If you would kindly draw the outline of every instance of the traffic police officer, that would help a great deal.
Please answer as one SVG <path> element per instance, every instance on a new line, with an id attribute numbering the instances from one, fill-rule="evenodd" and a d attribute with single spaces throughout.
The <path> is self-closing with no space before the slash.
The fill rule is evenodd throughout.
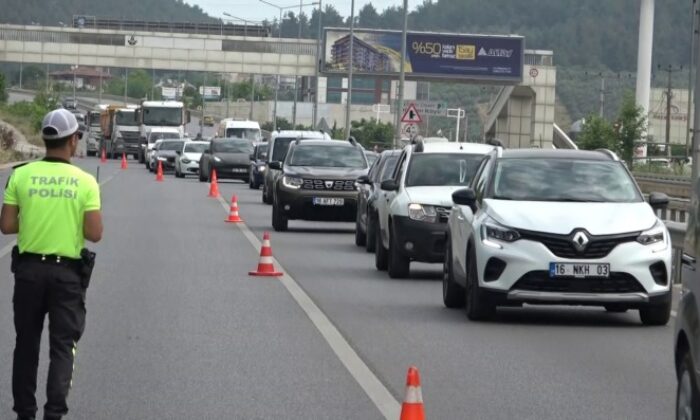
<path id="1" fill-rule="evenodd" d="M 85 297 L 88 277 L 84 276 L 85 261 L 84 239 L 98 243 L 102 235 L 99 186 L 93 177 L 70 163 L 81 136 L 77 120 L 72 113 L 63 108 L 47 113 L 42 124 L 42 134 L 46 147 L 46 158 L 16 168 L 8 181 L 4 194 L 4 201 L 0 215 L 0 231 L 4 234 L 17 234 L 17 246 L 13 256 L 13 269 L 15 280 L 13 303 L 16 334 L 12 380 L 14 407 L 19 419 L 34 419 L 38 408 L 35 396 L 41 336 L 46 313 L 49 318 L 50 359 L 47 388 L 47 401 L 44 407 L 44 419 L 59 419 L 68 412 L 66 400 L 72 382 L 73 366 L 77 343 L 83 332 L 85 324 Z"/>

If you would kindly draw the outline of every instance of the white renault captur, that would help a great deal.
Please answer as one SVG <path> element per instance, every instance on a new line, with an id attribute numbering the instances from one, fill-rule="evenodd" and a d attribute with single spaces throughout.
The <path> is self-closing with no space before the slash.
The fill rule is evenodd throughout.
<path id="1" fill-rule="evenodd" d="M 382 191 L 376 201 L 378 220 L 376 243 L 375 265 L 378 270 L 386 270 L 392 278 L 408 277 L 411 261 L 433 263 L 442 262 L 444 258 L 446 223 L 452 201 L 451 196 L 454 191 L 469 185 L 484 156 L 495 148 L 491 145 L 468 143 L 427 143 L 419 142 L 405 147 L 398 161 L 393 178 L 382 182 L 381 187 Z"/>
<path id="2" fill-rule="evenodd" d="M 485 158 L 470 188 L 457 191 L 453 194 L 454 205 L 449 220 L 443 287 L 444 304 L 449 307 L 465 306 L 468 318 L 477 320 L 490 317 L 498 306 L 519 306 L 524 303 L 604 306 L 610 312 L 623 312 L 629 309 L 638 309 L 642 323 L 649 325 L 662 325 L 668 323 L 671 307 L 671 268 L 672 252 L 669 234 L 664 224 L 656 215 L 654 209 L 667 206 L 668 196 L 652 192 L 647 203 L 634 180 L 622 162 L 610 151 L 546 150 L 499 150 Z"/>

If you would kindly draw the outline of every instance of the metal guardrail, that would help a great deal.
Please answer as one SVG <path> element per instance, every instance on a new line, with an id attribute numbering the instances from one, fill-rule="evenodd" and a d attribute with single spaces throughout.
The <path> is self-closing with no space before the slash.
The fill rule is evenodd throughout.
<path id="1" fill-rule="evenodd" d="M 686 226 L 684 223 L 672 222 L 665 222 L 670 234 L 673 251 L 672 270 L 672 279 L 673 283 L 681 283 L 681 262 L 686 230 Z"/>

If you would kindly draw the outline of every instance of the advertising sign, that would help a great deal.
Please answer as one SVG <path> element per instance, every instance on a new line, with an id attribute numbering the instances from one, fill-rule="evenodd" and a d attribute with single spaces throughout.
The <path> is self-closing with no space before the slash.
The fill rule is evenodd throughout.
<path id="1" fill-rule="evenodd" d="M 199 86 L 199 93 L 204 100 L 214 101 L 214 100 L 218 101 L 221 97 L 221 88 L 218 86 Z"/>
<path id="2" fill-rule="evenodd" d="M 441 79 L 466 80 L 485 82 L 497 82 L 503 84 L 513 84 L 522 82 L 523 70 L 524 38 L 519 36 L 498 36 L 407 32 L 407 54 L 404 65 L 407 79 Z M 353 72 L 360 74 L 396 77 L 400 73 L 402 32 L 398 31 L 367 30 L 362 29 L 354 31 L 353 52 Z M 350 41 L 349 29 L 327 28 L 324 35 L 324 52 L 321 71 L 326 74 L 343 74 L 349 71 Z"/>
<path id="3" fill-rule="evenodd" d="M 178 88 L 174 87 L 167 87 L 163 86 L 162 88 L 161 86 L 161 94 L 163 99 L 166 100 L 177 100 L 181 98 L 181 93 Z"/>

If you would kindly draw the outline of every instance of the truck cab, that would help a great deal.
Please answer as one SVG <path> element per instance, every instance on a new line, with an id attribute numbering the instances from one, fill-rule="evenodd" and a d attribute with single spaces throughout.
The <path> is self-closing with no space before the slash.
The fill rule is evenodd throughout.
<path id="1" fill-rule="evenodd" d="M 146 163 L 146 156 L 149 150 L 148 141 L 151 131 L 155 130 L 157 131 L 161 130 L 170 131 L 174 129 L 178 132 L 181 138 L 185 138 L 185 125 L 190 122 L 190 116 L 189 111 L 185 110 L 183 102 L 177 101 L 143 101 L 140 108 L 137 113 L 137 118 L 139 125 L 139 135 L 140 147 L 138 151 L 138 158 L 140 163 Z"/>
<path id="2" fill-rule="evenodd" d="M 263 140 L 261 129 L 259 123 L 255 121 L 234 119 L 232 118 L 227 118 L 221 121 L 217 134 L 217 137 L 222 138 L 232 138 L 247 139 L 253 142 L 262 142 Z"/>
<path id="3" fill-rule="evenodd" d="M 88 156 L 94 156 L 98 155 L 102 136 L 101 122 L 100 117 L 101 113 L 106 109 L 106 105 L 98 105 L 88 112 L 86 118 L 86 123 L 88 131 L 88 135 L 86 141 L 86 151 Z"/>
<path id="4" fill-rule="evenodd" d="M 137 116 L 137 112 L 138 106 L 130 105 L 125 108 L 118 109 L 114 112 L 112 126 L 113 151 L 118 157 L 123 154 L 133 156 L 135 160 L 139 158 L 140 141 L 139 143 L 140 131 Z"/>

